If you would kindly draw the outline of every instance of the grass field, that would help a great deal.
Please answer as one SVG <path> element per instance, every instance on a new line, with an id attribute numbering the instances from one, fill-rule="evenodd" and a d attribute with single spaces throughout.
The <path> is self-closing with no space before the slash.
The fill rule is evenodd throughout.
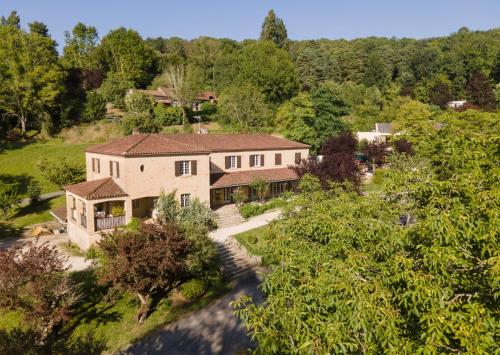
<path id="1" fill-rule="evenodd" d="M 270 229 L 270 226 L 265 226 L 257 228 L 235 235 L 234 237 L 237 241 L 247 249 L 250 254 L 254 255 L 261 256 L 267 251 L 268 245 L 267 234 Z"/>
<path id="2" fill-rule="evenodd" d="M 60 188 L 46 179 L 41 173 L 37 165 L 40 160 L 44 158 L 51 160 L 65 158 L 69 162 L 84 162 L 84 149 L 89 144 L 69 144 L 64 142 L 60 139 L 51 139 L 46 141 L 32 142 L 27 142 L 5 143 L 0 144 L 0 177 L 9 177 L 21 180 L 23 184 L 32 179 L 39 183 L 43 193 L 46 193 L 60 190 Z"/>

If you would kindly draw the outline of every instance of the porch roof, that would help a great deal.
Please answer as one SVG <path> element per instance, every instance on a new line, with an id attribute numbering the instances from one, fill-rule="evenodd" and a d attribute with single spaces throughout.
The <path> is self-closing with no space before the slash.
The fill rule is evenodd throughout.
<path id="1" fill-rule="evenodd" d="M 74 194 L 87 200 L 95 200 L 107 198 L 112 198 L 128 196 L 114 181 L 111 177 L 106 178 L 88 181 L 72 185 L 65 186 L 64 189 L 69 192 Z"/>
<path id="2" fill-rule="evenodd" d="M 269 169 L 233 172 L 229 173 L 213 174 L 211 176 L 211 188 L 220 188 L 224 187 L 248 185 L 257 178 L 263 179 L 269 182 L 284 181 L 297 180 L 298 176 L 294 170 L 290 168 L 279 168 L 275 169 Z"/>

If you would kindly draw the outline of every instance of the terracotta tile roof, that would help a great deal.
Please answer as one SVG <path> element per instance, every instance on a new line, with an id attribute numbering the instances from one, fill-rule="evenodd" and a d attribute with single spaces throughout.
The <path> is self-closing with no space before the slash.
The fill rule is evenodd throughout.
<path id="1" fill-rule="evenodd" d="M 305 149 L 309 148 L 308 145 L 265 134 L 171 134 L 167 135 L 157 134 L 135 134 L 106 143 L 87 148 L 85 152 L 91 152 L 109 155 L 132 156 L 157 155 L 190 154 L 207 154 L 211 152 L 238 151 L 256 150 Z"/>
<path id="2" fill-rule="evenodd" d="M 130 156 L 155 155 L 168 155 L 190 153 L 209 153 L 209 151 L 205 148 L 169 139 L 167 136 L 158 134 L 135 134 L 103 144 L 92 146 L 86 149 L 86 152 L 91 152 L 109 155 Z"/>
<path id="3" fill-rule="evenodd" d="M 310 145 L 288 140 L 274 136 L 265 134 L 206 134 L 202 135 L 198 134 L 172 134 L 167 136 L 169 139 L 188 144 L 201 146 L 213 152 L 226 151 L 264 150 L 283 149 L 308 149 Z"/>
<path id="4" fill-rule="evenodd" d="M 234 172 L 230 173 L 214 174 L 211 175 L 211 188 L 218 188 L 234 186 L 248 185 L 257 178 L 261 178 L 269 182 L 278 181 L 298 180 L 298 177 L 294 170 L 290 168 L 279 168 L 277 169 L 271 169 L 255 170 Z"/>
<path id="5" fill-rule="evenodd" d="M 64 189 L 69 192 L 86 199 L 87 200 L 94 200 L 106 198 L 112 198 L 119 197 L 128 196 L 114 181 L 111 177 L 101 179 L 88 181 L 72 185 L 65 186 Z"/>
<path id="6" fill-rule="evenodd" d="M 211 91 L 202 91 L 197 94 L 196 99 L 201 100 L 208 101 L 213 100 L 217 100 L 217 98 L 215 92 Z"/>

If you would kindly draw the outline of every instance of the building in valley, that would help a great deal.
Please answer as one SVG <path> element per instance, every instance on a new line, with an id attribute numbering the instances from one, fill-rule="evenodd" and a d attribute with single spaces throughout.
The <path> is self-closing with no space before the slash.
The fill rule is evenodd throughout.
<path id="1" fill-rule="evenodd" d="M 268 195 L 278 195 L 287 190 L 293 189 L 297 176 L 291 166 L 308 157 L 309 145 L 262 134 L 136 134 L 106 143 L 87 148 L 85 153 L 86 159 L 87 181 L 66 187 L 68 237 L 83 249 L 87 249 L 98 240 L 100 232 L 128 223 L 133 217 L 148 218 L 154 216 L 154 204 L 161 191 L 170 192 L 174 191 L 181 206 L 187 205 L 191 199 L 196 198 L 214 208 L 232 202 L 233 191 L 239 187 L 251 201 L 257 198 L 256 193 L 248 186 L 256 178 L 265 179 L 269 184 Z"/>

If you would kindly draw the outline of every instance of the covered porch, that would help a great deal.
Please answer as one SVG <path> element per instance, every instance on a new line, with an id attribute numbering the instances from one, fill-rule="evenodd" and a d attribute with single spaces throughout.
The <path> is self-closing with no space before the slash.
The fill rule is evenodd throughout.
<path id="1" fill-rule="evenodd" d="M 234 192 L 238 190 L 242 193 L 245 198 L 245 202 L 259 200 L 258 192 L 250 187 L 251 183 L 256 179 L 264 179 L 268 184 L 267 189 L 264 195 L 266 199 L 279 196 L 286 191 L 294 191 L 296 188 L 296 182 L 298 178 L 296 174 L 292 169 L 286 168 L 272 169 L 250 171 L 244 171 L 231 173 L 219 174 L 212 176 L 211 180 L 210 203 L 212 208 L 216 208 L 228 204 L 234 203 Z"/>

